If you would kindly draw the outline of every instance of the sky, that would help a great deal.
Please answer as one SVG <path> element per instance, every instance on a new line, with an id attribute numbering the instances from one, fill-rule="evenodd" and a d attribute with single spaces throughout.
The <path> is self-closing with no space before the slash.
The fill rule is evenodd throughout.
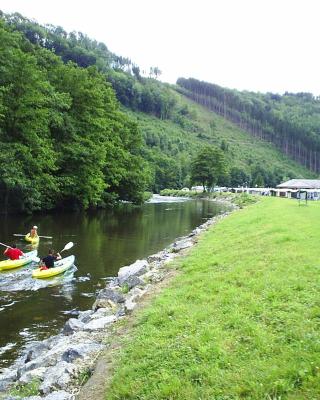
<path id="1" fill-rule="evenodd" d="M 319 26 L 320 0 L 136 0 L 57 0 L 53 1 L 35 0 L 0 0 L 0 9 L 6 13 L 18 12 L 29 19 L 33 19 L 42 24 L 60 25 L 67 31 L 81 31 L 91 38 L 105 43 L 110 51 L 124 57 L 128 57 L 142 69 L 147 70 L 151 67 L 158 67 L 162 72 L 160 80 L 174 84 L 179 77 L 199 79 L 233 89 L 275 93 L 294 92 L 310 92 L 317 96 L 320 95 L 320 78 Z"/>

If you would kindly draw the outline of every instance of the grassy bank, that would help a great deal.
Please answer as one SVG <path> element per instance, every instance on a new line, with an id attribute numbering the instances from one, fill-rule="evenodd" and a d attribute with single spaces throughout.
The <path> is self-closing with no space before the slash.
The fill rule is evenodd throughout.
<path id="1" fill-rule="evenodd" d="M 151 306 L 139 313 L 135 328 L 126 339 L 109 388 L 106 394 L 106 399 L 214 399 L 218 400 L 253 399 L 309 399 L 320 399 L 320 284 L 320 231 L 318 225 L 320 218 L 320 203 L 311 203 L 307 206 L 300 206 L 293 200 L 270 198 L 262 198 L 260 202 L 234 213 L 203 235 L 198 244 L 186 257 L 177 261 L 182 273 L 153 302 Z"/>

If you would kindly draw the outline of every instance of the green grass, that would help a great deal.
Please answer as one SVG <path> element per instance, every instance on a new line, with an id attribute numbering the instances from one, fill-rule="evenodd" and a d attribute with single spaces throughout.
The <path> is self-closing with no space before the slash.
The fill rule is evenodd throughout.
<path id="1" fill-rule="evenodd" d="M 147 309 L 138 313 L 136 325 L 125 340 L 106 399 L 193 399 L 210 400 L 263 399 L 267 400 L 300 399 L 316 400 L 320 398 L 320 243 L 320 231 L 318 225 L 320 218 L 320 203 L 310 202 L 308 206 L 300 206 L 293 200 L 270 198 L 262 198 L 260 202 L 232 214 L 204 234 L 188 256 L 177 261 L 182 273 L 159 295 Z"/>

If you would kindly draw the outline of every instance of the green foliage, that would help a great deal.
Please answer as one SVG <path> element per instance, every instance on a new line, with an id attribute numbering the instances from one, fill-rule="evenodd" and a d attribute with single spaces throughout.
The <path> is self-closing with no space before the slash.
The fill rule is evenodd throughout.
<path id="1" fill-rule="evenodd" d="M 210 191 L 213 186 L 217 183 L 220 176 L 226 174 L 226 165 L 225 158 L 223 152 L 219 148 L 206 146 L 197 154 L 196 158 L 192 161 L 191 168 L 191 181 L 194 183 L 198 183 L 202 184 L 203 188 Z"/>
<path id="2" fill-rule="evenodd" d="M 271 198 L 262 198 L 258 203 L 239 212 L 233 213 L 207 232 L 187 257 L 175 262 L 174 268 L 180 267 L 181 272 L 148 307 L 138 313 L 134 326 L 124 343 L 117 362 L 111 385 L 105 389 L 107 400 L 120 399 L 184 399 L 318 399 L 320 394 L 319 349 L 319 248 L 320 232 L 315 222 L 320 218 L 320 205 L 317 201 L 302 209 L 294 200 Z"/>
<path id="3" fill-rule="evenodd" d="M 204 146 L 223 149 L 228 169 L 213 178 L 220 186 L 257 185 L 275 186 L 286 177 L 315 177 L 311 172 L 293 162 L 259 137 L 253 137 L 225 119 L 231 115 L 228 107 L 223 118 L 181 95 L 182 90 L 188 97 L 193 86 L 202 88 L 196 80 L 188 89 L 159 82 L 155 79 L 161 73 L 157 67 L 152 67 L 149 78 L 143 77 L 139 68 L 131 60 L 111 53 L 104 44 L 96 42 L 80 32 L 67 33 L 62 28 L 50 25 L 42 26 L 17 14 L 3 15 L 0 24 L 0 142 L 5 151 L 1 157 L 0 176 L 0 204 L 5 211 L 32 211 L 60 207 L 83 208 L 104 206 L 121 200 L 143 203 L 145 189 L 156 192 L 169 187 L 175 189 L 191 186 L 191 162 Z M 218 101 L 225 95 L 235 108 L 237 98 L 241 105 L 244 98 L 253 102 L 258 110 L 253 94 L 237 95 L 209 85 L 210 101 L 202 101 L 207 106 L 211 104 L 211 110 L 221 114 L 221 105 Z M 314 110 L 314 101 L 308 96 L 286 95 L 286 106 L 305 103 Z M 241 122 L 247 118 L 247 113 L 238 112 L 237 117 Z M 271 96 L 267 107 L 276 102 L 278 108 L 279 99 Z M 6 155 L 15 160 L 15 164 L 6 162 Z M 125 108 L 120 111 L 118 100 Z M 219 99 L 213 101 L 213 92 Z"/>
<path id="4" fill-rule="evenodd" d="M 141 203 L 143 199 L 143 194 L 150 181 L 151 172 L 141 155 L 142 137 L 135 123 L 119 110 L 119 106 L 111 86 L 95 67 L 81 68 L 71 63 L 64 64 L 61 59 L 48 50 L 33 45 L 18 33 L 13 31 L 0 19 L 0 141 L 2 148 L 0 172 L 0 203 L 5 211 L 31 211 L 61 207 L 86 208 L 104 205 L 111 198 Z M 30 24 L 24 33 L 28 36 Z"/>
<path id="5" fill-rule="evenodd" d="M 190 197 L 203 196 L 203 194 L 197 193 L 199 192 L 189 190 L 189 191 L 182 190 L 168 189 L 164 189 L 160 191 L 160 195 L 164 196 L 181 197 Z"/>
<path id="6" fill-rule="evenodd" d="M 93 369 L 89 367 L 82 369 L 78 375 L 77 376 L 77 381 L 79 386 L 83 386 L 89 379 L 92 375 L 93 371 Z"/>
<path id="7" fill-rule="evenodd" d="M 285 154 L 315 172 L 320 172 L 320 99 L 309 93 L 286 93 L 282 96 L 270 93 L 264 94 L 245 91 L 241 92 L 223 88 L 217 85 L 192 79 L 179 78 L 177 82 L 180 91 L 195 100 L 247 130 L 253 136 L 271 142 Z"/>
<path id="8" fill-rule="evenodd" d="M 10 395 L 18 398 L 22 398 L 40 395 L 40 391 L 39 389 L 41 382 L 39 379 L 33 379 L 30 383 L 22 385 L 18 385 L 18 384 L 10 390 Z"/>
<path id="9" fill-rule="evenodd" d="M 251 195 L 247 193 L 243 193 L 235 195 L 232 201 L 233 203 L 237 205 L 241 208 L 243 208 L 248 205 L 252 204 L 258 201 L 258 196 Z"/>

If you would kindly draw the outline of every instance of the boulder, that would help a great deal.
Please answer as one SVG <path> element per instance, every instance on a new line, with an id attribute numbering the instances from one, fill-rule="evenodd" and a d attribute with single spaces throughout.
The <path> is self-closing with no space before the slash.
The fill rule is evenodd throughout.
<path id="1" fill-rule="evenodd" d="M 62 333 L 67 336 L 67 335 L 71 335 L 76 331 L 82 330 L 83 328 L 84 323 L 79 320 L 80 319 L 70 318 L 65 324 Z"/>
<path id="2" fill-rule="evenodd" d="M 74 368 L 71 365 L 64 361 L 61 361 L 54 366 L 47 369 L 43 382 L 40 386 L 40 390 L 43 394 L 47 394 L 52 391 L 56 389 L 65 389 L 68 385 L 71 379 L 71 376 L 73 373 Z"/>
<path id="3" fill-rule="evenodd" d="M 135 287 L 138 286 L 143 286 L 146 284 L 137 276 L 132 275 L 125 279 L 123 281 L 121 286 L 125 286 L 125 284 L 128 288 L 130 290 Z"/>
<path id="4" fill-rule="evenodd" d="M 107 316 L 102 318 L 94 319 L 85 325 L 84 328 L 87 331 L 92 331 L 99 330 L 105 328 L 105 326 L 113 322 L 117 319 L 115 315 L 110 315 L 112 316 Z"/>
<path id="5" fill-rule="evenodd" d="M 17 378 L 17 371 L 12 370 L 8 368 L 4 370 L 3 371 L 0 375 L 0 393 L 6 391 L 10 384 L 14 382 Z"/>
<path id="6" fill-rule="evenodd" d="M 48 351 L 48 345 L 44 342 L 37 342 L 37 343 L 32 345 L 27 351 L 24 362 L 27 363 L 37 358 L 43 354 L 44 352 Z"/>
<path id="7" fill-rule="evenodd" d="M 101 299 L 110 300 L 114 303 L 122 303 L 125 301 L 124 296 L 120 293 L 118 291 L 107 288 L 106 288 L 102 290 L 98 293 L 97 299 Z"/>
<path id="8" fill-rule="evenodd" d="M 36 379 L 42 379 L 46 371 L 46 368 L 44 367 L 40 367 L 30 371 L 26 371 L 19 379 L 19 383 L 23 384 L 27 384 L 33 380 Z"/>
<path id="9" fill-rule="evenodd" d="M 80 358 L 84 358 L 87 355 L 93 352 L 99 351 L 103 346 L 99 344 L 90 342 L 91 343 L 83 343 L 75 344 L 71 346 L 63 352 L 61 356 L 61 360 L 67 362 L 67 363 L 71 363 L 76 359 Z"/>
<path id="10" fill-rule="evenodd" d="M 127 299 L 125 303 L 125 311 L 129 313 L 133 311 L 133 310 L 136 306 L 136 302 L 135 304 L 131 299 Z"/>
<path id="11" fill-rule="evenodd" d="M 139 276 L 143 274 L 147 271 L 149 264 L 147 260 L 137 260 L 136 262 L 128 266 L 123 267 L 119 269 L 118 275 L 118 279 L 120 284 L 121 284 L 127 279 L 131 276 Z"/>
<path id="12" fill-rule="evenodd" d="M 62 391 L 56 391 L 51 393 L 45 397 L 40 400 L 71 400 L 73 397 L 74 396 L 69 393 L 61 390 Z"/>
<path id="13" fill-rule="evenodd" d="M 190 247 L 193 246 L 193 241 L 190 239 L 185 239 L 178 241 L 174 243 L 173 247 L 173 251 L 176 252 L 178 252 L 182 250 Z"/>

